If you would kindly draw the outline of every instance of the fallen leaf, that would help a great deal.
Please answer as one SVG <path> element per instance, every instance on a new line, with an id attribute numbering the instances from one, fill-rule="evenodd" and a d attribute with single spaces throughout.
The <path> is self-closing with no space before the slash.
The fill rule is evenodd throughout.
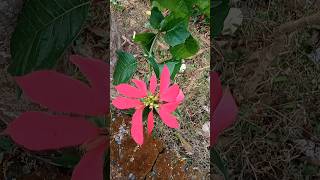
<path id="1" fill-rule="evenodd" d="M 317 49 L 313 51 L 309 54 L 307 56 L 309 59 L 315 63 L 320 63 L 320 48 Z"/>
<path id="2" fill-rule="evenodd" d="M 229 13 L 224 22 L 224 27 L 222 33 L 222 35 L 233 35 L 241 24 L 242 24 L 243 19 L 243 15 L 240 9 L 238 8 L 230 8 L 230 9 Z"/>

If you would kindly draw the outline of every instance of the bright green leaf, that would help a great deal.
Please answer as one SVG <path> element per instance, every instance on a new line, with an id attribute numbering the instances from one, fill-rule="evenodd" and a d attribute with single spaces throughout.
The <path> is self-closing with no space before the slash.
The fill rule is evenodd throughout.
<path id="1" fill-rule="evenodd" d="M 136 34 L 133 40 L 135 42 L 139 43 L 142 47 L 144 50 L 148 52 L 150 49 L 154 39 L 156 35 L 157 34 L 146 32 L 148 33 L 144 33 Z"/>
<path id="2" fill-rule="evenodd" d="M 116 52 L 118 57 L 113 76 L 113 84 L 116 85 L 129 82 L 133 75 L 136 71 L 137 66 L 137 62 L 135 58 L 132 54 L 124 52 L 125 51 L 118 51 Z"/>
<path id="3" fill-rule="evenodd" d="M 208 0 L 197 0 L 196 3 L 197 7 L 198 6 L 202 13 L 203 13 L 207 16 L 209 17 L 210 15 L 210 1 Z"/>
<path id="4" fill-rule="evenodd" d="M 161 12 L 157 7 L 153 7 L 151 13 L 151 15 L 149 20 L 150 24 L 153 28 L 158 29 L 160 28 L 160 24 L 164 18 L 164 17 Z"/>
<path id="5" fill-rule="evenodd" d="M 177 17 L 172 14 L 171 14 L 167 16 L 166 16 L 162 22 L 161 21 L 160 27 L 160 31 L 163 32 L 167 31 L 173 28 L 179 23 L 184 22 L 186 27 L 187 25 L 188 27 L 188 21 L 182 18 Z"/>
<path id="6" fill-rule="evenodd" d="M 57 60 L 80 32 L 82 26 L 86 19 L 91 1 L 87 0 L 74 0 L 70 1 L 62 0 L 30 0 L 25 1 L 25 5 L 20 14 L 16 28 L 11 40 L 11 48 L 12 62 L 7 71 L 12 75 L 23 75 L 35 70 L 42 69 L 52 69 L 57 62 Z"/>
<path id="7" fill-rule="evenodd" d="M 176 24 L 172 29 L 168 30 L 164 36 L 165 42 L 171 46 L 176 46 L 176 45 L 184 43 L 189 36 L 190 36 L 190 32 L 189 32 L 185 23 L 183 22 L 179 22 L 181 23 Z"/>
<path id="8" fill-rule="evenodd" d="M 170 48 L 170 51 L 173 57 L 177 59 L 184 59 L 190 57 L 194 55 L 198 52 L 199 48 L 199 45 L 197 41 L 190 35 L 186 41 L 184 42 L 186 43 L 180 44 L 178 45 Z"/>

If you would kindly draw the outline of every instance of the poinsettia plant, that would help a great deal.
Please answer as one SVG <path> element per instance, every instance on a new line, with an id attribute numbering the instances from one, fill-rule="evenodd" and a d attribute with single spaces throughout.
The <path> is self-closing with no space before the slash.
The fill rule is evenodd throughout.
<path id="1" fill-rule="evenodd" d="M 139 44 L 147 61 L 150 66 L 150 76 L 153 71 L 159 80 L 160 74 L 165 64 L 168 67 L 172 81 L 180 69 L 182 60 L 189 58 L 196 54 L 199 50 L 199 45 L 197 41 L 190 32 L 189 27 L 189 22 L 194 8 L 200 9 L 205 15 L 209 17 L 210 11 L 210 0 L 153 0 L 151 14 L 149 20 L 146 25 L 147 29 L 145 32 L 134 34 L 133 41 Z M 136 64 L 136 59 L 132 54 L 121 51 L 117 51 L 118 59 L 115 69 L 113 83 L 115 85 L 129 82 L 137 67 Z M 168 54 L 167 58 L 157 56 L 157 52 L 162 50 L 157 44 L 165 44 L 168 50 L 164 53 Z"/>
<path id="2" fill-rule="evenodd" d="M 108 145 L 108 131 L 107 127 L 100 127 L 87 119 L 90 117 L 98 117 L 105 119 L 109 111 L 109 80 L 107 79 L 109 71 L 109 65 L 100 60 L 78 56 L 75 55 L 70 57 L 72 63 L 78 66 L 81 72 L 86 76 L 90 83 L 90 85 L 57 72 L 48 70 L 36 71 L 27 75 L 14 78 L 26 96 L 34 102 L 46 107 L 51 111 L 60 113 L 38 112 L 25 112 L 16 119 L 11 122 L 2 134 L 10 136 L 14 142 L 29 150 L 36 151 L 59 149 L 66 147 L 80 147 L 84 151 L 84 155 L 73 171 L 72 176 L 72 180 L 103 180 L 104 155 Z"/>
<path id="3" fill-rule="evenodd" d="M 211 128 L 210 133 L 211 157 L 210 155 L 211 160 L 210 161 L 216 165 L 220 170 L 226 179 L 228 179 L 228 172 L 225 163 L 220 156 L 219 152 L 214 148 L 218 140 L 219 135 L 227 128 L 231 126 L 235 122 L 238 112 L 238 108 L 234 99 L 228 87 L 223 90 L 220 79 L 220 74 L 214 71 L 210 73 L 210 94 L 211 98 L 210 105 L 211 109 L 210 118 L 210 126 Z"/>
<path id="4" fill-rule="evenodd" d="M 120 84 L 115 87 L 118 92 L 122 95 L 113 99 L 112 103 L 116 108 L 120 109 L 124 109 L 135 108 L 135 112 L 132 117 L 131 130 L 131 134 L 133 138 L 138 144 L 143 145 L 143 112 L 146 108 L 150 111 L 148 115 L 148 123 L 147 121 L 149 135 L 151 133 L 154 126 L 154 110 L 158 113 L 163 122 L 168 126 L 172 128 L 178 128 L 179 124 L 175 116 L 171 114 L 184 99 L 184 95 L 182 91 L 177 84 L 170 85 L 170 75 L 168 67 L 165 65 L 161 74 L 160 79 L 160 83 L 159 90 L 157 90 L 157 80 L 155 75 L 152 75 L 150 81 L 148 90 L 145 82 L 141 80 L 134 79 L 132 80 L 136 86 L 136 88 L 128 84 Z"/>
<path id="5" fill-rule="evenodd" d="M 191 57 L 197 53 L 199 49 L 199 45 L 197 41 L 192 35 L 189 30 L 189 22 L 194 8 L 200 9 L 205 15 L 209 17 L 210 11 L 209 0 L 153 0 L 149 21 L 146 25 L 147 31 L 133 35 L 133 41 L 139 44 L 143 50 L 143 54 L 146 59 L 149 66 L 149 72 L 145 79 L 150 79 L 149 88 L 148 90 L 146 83 L 142 80 L 134 79 L 132 81 L 136 86 L 128 84 L 136 71 L 137 65 L 137 60 L 132 54 L 122 51 L 117 51 L 118 58 L 113 77 L 113 84 L 118 92 L 121 96 L 116 97 L 112 102 L 115 107 L 121 110 L 128 109 L 136 109 L 132 116 L 132 120 L 131 135 L 137 144 L 143 144 L 143 113 L 148 112 L 147 120 L 148 132 L 151 133 L 154 126 L 154 113 L 158 114 L 163 122 L 169 127 L 178 129 L 179 125 L 177 118 L 173 114 L 176 109 L 183 99 L 184 95 L 182 91 L 177 84 L 170 85 L 170 80 L 174 80 L 175 76 L 180 69 L 183 60 Z M 159 51 L 158 44 L 166 44 L 168 48 L 167 54 L 169 54 L 169 58 L 159 57 L 156 53 Z M 156 90 L 158 78 L 160 80 L 159 91 Z"/>

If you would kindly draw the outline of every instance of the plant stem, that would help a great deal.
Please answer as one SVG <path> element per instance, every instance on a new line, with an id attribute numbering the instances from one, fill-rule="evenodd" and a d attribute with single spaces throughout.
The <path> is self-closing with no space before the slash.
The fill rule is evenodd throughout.
<path id="1" fill-rule="evenodd" d="M 149 57 L 153 56 L 152 55 L 153 49 L 155 44 L 158 38 L 159 34 L 160 33 L 157 33 L 153 41 L 149 51 L 148 54 Z"/>
<path id="2" fill-rule="evenodd" d="M 151 58 L 153 54 L 152 55 L 154 47 L 159 35 L 159 34 L 158 32 L 153 40 L 152 44 L 148 52 L 148 58 Z M 148 62 L 149 66 L 149 78 L 151 78 L 152 74 L 152 69 L 153 69 L 151 64 L 149 63 Z"/>

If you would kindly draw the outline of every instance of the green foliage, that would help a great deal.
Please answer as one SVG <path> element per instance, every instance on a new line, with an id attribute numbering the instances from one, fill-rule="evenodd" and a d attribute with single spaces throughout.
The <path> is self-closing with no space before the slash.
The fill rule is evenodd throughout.
<path id="1" fill-rule="evenodd" d="M 171 13 L 174 13 L 176 17 L 181 17 L 186 18 L 191 15 L 190 14 L 189 8 L 187 2 L 184 0 L 153 0 L 154 3 L 155 1 L 154 6 L 160 7 L 158 8 L 163 9 L 169 9 Z"/>
<path id="2" fill-rule="evenodd" d="M 148 59 L 149 64 L 152 66 L 155 73 L 158 79 L 160 78 L 160 71 L 161 73 L 159 65 L 156 60 L 154 56 L 152 55 L 153 56 L 149 56 Z"/>
<path id="3" fill-rule="evenodd" d="M 211 11 L 210 23 L 211 25 L 211 34 L 214 38 L 215 37 L 220 34 L 223 29 L 224 23 L 224 21 L 228 14 L 230 9 L 229 2 L 229 0 L 212 0 Z"/>
<path id="4" fill-rule="evenodd" d="M 171 13 L 175 14 L 176 17 L 180 17 L 187 18 L 191 16 L 192 14 L 192 10 L 196 7 L 201 11 L 207 16 L 211 15 L 210 14 L 210 1 L 208 0 L 153 0 L 153 5 L 158 7 L 162 9 L 169 9 Z"/>
<path id="5" fill-rule="evenodd" d="M 171 47 L 184 43 L 189 36 L 190 36 L 190 32 L 188 31 L 187 26 L 184 22 L 181 22 L 177 24 L 171 29 L 170 29 L 165 33 L 164 38 L 167 44 L 171 46 Z"/>
<path id="6" fill-rule="evenodd" d="M 65 153 L 61 153 L 59 156 L 53 157 L 51 157 L 51 160 L 55 165 L 60 166 L 66 168 L 72 168 L 78 164 L 81 158 L 81 157 L 78 153 L 74 152 L 70 153 L 71 152 L 63 152 Z"/>
<path id="7" fill-rule="evenodd" d="M 11 150 L 13 146 L 13 143 L 9 138 L 2 136 L 0 138 L 0 152 L 7 152 Z"/>
<path id="8" fill-rule="evenodd" d="M 170 71 L 171 79 L 174 79 L 175 75 L 179 72 L 181 65 L 181 60 L 188 58 L 194 55 L 199 51 L 199 43 L 194 39 L 189 31 L 189 18 L 192 14 L 193 7 L 197 7 L 202 10 L 204 14 L 209 15 L 210 9 L 210 4 L 209 0 L 153 0 L 152 2 L 153 6 L 149 20 L 152 32 L 146 32 L 137 34 L 133 37 L 133 41 L 139 44 L 142 48 L 147 57 L 148 62 L 159 79 L 160 73 L 164 65 L 167 65 Z M 113 84 L 117 84 L 127 82 L 129 81 L 135 71 L 136 62 L 132 56 L 128 62 L 124 63 L 118 60 L 115 71 Z M 173 58 L 164 61 L 164 63 L 158 63 L 154 54 L 154 46 L 158 40 L 163 38 L 169 46 L 169 51 Z M 170 13 L 165 16 L 161 13 L 165 9 L 169 9 Z"/>
<path id="9" fill-rule="evenodd" d="M 229 174 L 228 170 L 226 166 L 226 162 L 224 161 L 220 155 L 220 154 L 215 148 L 211 148 L 210 151 L 210 161 L 212 166 L 213 164 L 220 170 L 223 175 L 225 179 L 226 180 L 230 179 L 229 178 Z"/>
<path id="10" fill-rule="evenodd" d="M 88 117 L 87 119 L 97 125 L 98 127 L 103 128 L 107 127 L 107 121 L 105 117 L 99 117 L 93 116 L 95 117 Z"/>
<path id="11" fill-rule="evenodd" d="M 190 57 L 194 55 L 198 52 L 199 48 L 198 42 L 194 39 L 189 31 L 189 17 L 191 16 L 192 10 L 195 6 L 200 8 L 204 10 L 207 15 L 210 10 L 210 2 L 198 0 L 194 1 L 190 0 L 153 0 L 153 6 L 150 18 L 149 23 L 152 27 L 154 32 L 141 33 L 134 36 L 133 40 L 139 44 L 140 44 L 146 55 L 147 53 L 147 59 L 150 65 L 153 69 L 158 79 L 161 71 L 165 63 L 167 65 L 170 71 L 172 80 L 175 76 L 179 71 L 181 66 L 181 60 Z M 167 60 L 163 63 L 157 63 L 156 57 L 154 55 L 154 44 L 162 37 L 169 46 L 169 51 L 173 57 Z M 163 15 L 161 11 L 165 9 L 169 9 L 170 13 L 166 16 Z"/>
<path id="12" fill-rule="evenodd" d="M 171 29 L 178 24 L 182 22 L 184 22 L 186 25 L 186 27 L 188 23 L 189 22 L 184 19 L 183 18 L 174 16 L 174 14 L 169 14 L 171 15 L 166 16 L 161 23 L 160 27 L 160 31 L 163 32 L 169 31 Z"/>
<path id="13" fill-rule="evenodd" d="M 202 12 L 208 17 L 210 17 L 210 1 L 208 0 L 197 0 L 196 3 L 196 4 L 200 10 Z"/>
<path id="14" fill-rule="evenodd" d="M 198 42 L 191 36 L 189 36 L 184 43 L 178 45 L 170 48 L 170 51 L 174 58 L 179 59 L 184 59 L 190 57 L 198 52 L 199 48 Z"/>
<path id="15" fill-rule="evenodd" d="M 83 24 L 85 22 L 90 4 L 90 0 L 75 0 L 71 1 L 59 0 L 52 1 L 52 0 L 30 0 L 25 2 L 25 5 L 19 17 L 17 26 L 11 40 L 11 48 L 12 62 L 7 71 L 12 75 L 16 76 L 19 75 L 23 75 L 35 70 L 44 69 L 52 69 L 57 62 L 57 60 L 76 37 L 80 31 Z"/>
<path id="16" fill-rule="evenodd" d="M 137 64 L 136 58 L 131 54 L 123 51 L 116 51 L 118 58 L 115 68 L 115 70 L 113 76 L 113 84 L 116 85 L 129 82 L 135 72 L 136 72 Z"/>
<path id="17" fill-rule="evenodd" d="M 136 34 L 134 38 L 133 37 L 133 41 L 139 43 L 146 52 L 150 51 L 150 49 L 154 40 L 156 36 L 156 34 L 152 33 L 139 33 L 141 34 Z"/>
<path id="18" fill-rule="evenodd" d="M 182 64 L 181 61 L 177 61 L 176 59 L 172 59 L 170 60 L 169 60 L 163 63 L 159 64 L 159 68 L 160 72 L 161 72 L 165 64 L 166 65 L 167 65 L 168 68 L 170 72 L 170 76 L 172 80 L 173 80 L 175 76 L 179 71 Z"/>
<path id="19" fill-rule="evenodd" d="M 170 72 L 170 76 L 172 80 L 173 80 L 175 76 L 179 71 L 182 64 L 180 60 L 173 59 L 165 61 L 164 63 L 157 63 L 154 56 L 150 56 L 148 59 L 149 62 L 153 68 L 154 71 L 158 79 L 160 78 L 160 74 L 165 64 L 168 68 Z"/>
<path id="20" fill-rule="evenodd" d="M 164 17 L 161 12 L 157 7 L 153 7 L 151 13 L 150 19 L 149 20 L 150 24 L 153 28 L 158 29 L 160 28 L 160 25 L 162 21 L 164 18 Z"/>

